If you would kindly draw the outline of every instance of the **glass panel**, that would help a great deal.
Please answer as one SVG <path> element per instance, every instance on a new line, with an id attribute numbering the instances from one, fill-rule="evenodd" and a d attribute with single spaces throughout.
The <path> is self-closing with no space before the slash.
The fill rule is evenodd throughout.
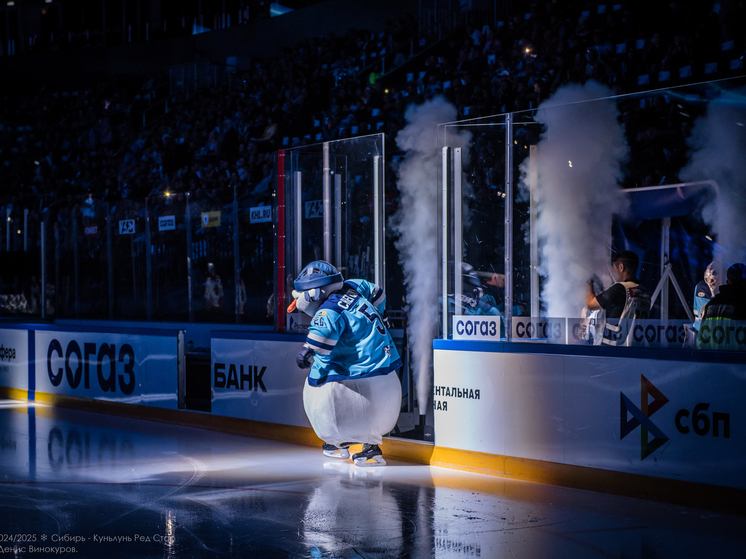
<path id="1" fill-rule="evenodd" d="M 272 304 L 274 291 L 274 239 L 276 215 L 275 200 L 273 189 L 274 175 L 268 175 L 265 179 L 250 191 L 238 192 L 239 206 L 239 243 L 240 249 L 238 298 L 237 303 L 239 322 L 258 324 L 273 324 L 274 308 Z"/>
<path id="2" fill-rule="evenodd" d="M 39 214 L 34 210 L 25 209 L 11 203 L 4 213 L 4 226 L 2 230 L 2 245 L 0 245 L 0 265 L 2 270 L 0 277 L 0 316 L 25 317 L 41 317 L 41 267 Z"/>
<path id="3" fill-rule="evenodd" d="M 378 135 L 364 137 L 330 143 L 330 160 L 332 193 L 335 201 L 332 206 L 336 210 L 332 221 L 334 252 L 338 257 L 344 276 L 375 281 L 375 238 L 376 234 L 375 213 L 375 188 L 374 179 L 377 156 L 383 157 L 383 137 Z"/>
<path id="4" fill-rule="evenodd" d="M 155 320 L 170 321 L 189 321 L 187 240 L 186 231 L 187 226 L 186 215 L 187 195 L 183 193 L 148 198 L 151 242 L 152 304 L 152 315 Z"/>
<path id="5" fill-rule="evenodd" d="M 294 236 L 288 246 L 293 248 L 292 257 L 287 262 L 293 278 L 297 277 L 305 264 L 314 260 L 324 259 L 323 196 L 323 145 L 318 145 L 290 150 L 290 183 L 293 187 L 293 197 L 286 201 L 286 205 L 293 208 L 293 225 L 298 217 L 295 212 L 300 211 L 300 230 L 294 229 Z M 300 259 L 296 255 L 296 242 L 300 242 Z M 299 201 L 300 207 L 295 206 Z"/>
<path id="6" fill-rule="evenodd" d="M 375 281 L 374 165 L 376 156 L 383 156 L 383 136 L 379 134 L 365 137 L 329 142 L 330 189 L 333 214 L 331 218 L 331 260 L 346 276 Z M 323 177 L 323 144 L 286 150 L 286 261 L 288 280 L 288 304 L 293 280 L 308 262 L 324 258 Z"/>
<path id="7" fill-rule="evenodd" d="M 59 253 L 61 274 L 64 274 L 60 294 L 65 296 L 65 316 L 77 318 L 108 319 L 113 318 L 110 314 L 110 257 L 107 242 L 107 234 L 117 235 L 117 224 L 116 217 L 112 225 L 107 224 L 108 203 L 88 196 L 80 203 L 73 206 L 70 214 L 63 210 L 60 232 L 63 236 L 63 244 Z M 133 238 L 133 234 L 120 240 L 111 262 L 114 264 L 113 272 L 114 284 L 114 311 L 118 305 L 129 310 L 130 304 L 134 310 L 132 293 L 133 277 L 131 272 L 126 276 L 122 265 L 128 264 L 131 260 L 132 247 L 124 244 Z M 126 209 L 130 204 L 124 202 L 116 208 L 110 210 L 122 219 L 132 217 Z M 134 317 L 127 312 L 123 316 Z M 113 231 L 106 228 L 113 227 Z"/>
<path id="8" fill-rule="evenodd" d="M 76 242 L 77 226 L 73 226 L 75 222 L 76 204 L 72 203 L 62 203 L 52 209 L 50 234 L 52 242 L 50 249 L 51 258 L 49 262 L 51 267 L 48 271 L 51 280 L 54 284 L 53 311 L 53 317 L 68 318 L 76 317 L 76 305 L 75 301 L 76 287 Z M 105 237 L 105 212 L 102 222 L 97 225 L 102 231 L 98 235 Z"/>
<path id="9" fill-rule="evenodd" d="M 114 298 L 114 317 L 118 319 L 143 320 L 147 319 L 147 282 L 145 204 L 145 200 L 121 200 L 111 205 L 111 221 L 112 247 Z"/>
<path id="10" fill-rule="evenodd" d="M 235 285 L 234 232 L 233 189 L 211 190 L 202 189 L 189 195 L 189 200 L 191 219 L 192 259 L 192 303 L 195 314 L 195 320 L 199 322 L 235 322 Z"/>
<path id="11" fill-rule="evenodd" d="M 449 226 L 447 234 L 451 237 L 448 242 L 451 247 L 460 233 L 461 239 L 460 254 L 455 252 L 449 262 L 449 285 L 447 291 L 447 337 L 453 337 L 453 315 L 486 316 L 499 316 L 502 324 L 505 301 L 505 153 L 506 129 L 504 117 L 498 117 L 493 121 L 473 126 L 469 122 L 462 125 L 446 125 L 439 136 L 443 142 L 464 145 L 464 132 L 468 132 L 466 145 L 462 148 L 461 167 L 462 201 L 454 200 L 453 190 L 448 194 L 454 209 L 450 209 L 450 215 L 455 219 L 455 210 L 461 212 L 461 231 Z M 451 182 L 455 181 L 459 170 L 456 166 L 457 159 L 452 155 L 449 161 Z M 457 272 L 453 267 L 457 259 L 461 259 L 461 270 Z"/>
<path id="12" fill-rule="evenodd" d="M 742 223 L 746 190 L 740 177 L 746 115 L 739 92 L 746 80 L 738 79 L 616 97 L 594 85 L 569 87 L 539 109 L 513 114 L 512 148 L 514 188 L 513 211 L 513 334 L 520 340 L 559 343 L 601 343 L 601 338 L 589 339 L 599 323 L 614 326 L 614 317 L 594 317 L 586 306 L 587 284 L 594 277 L 597 295 L 616 282 L 612 275 L 611 256 L 630 250 L 640 261 L 633 274 L 651 298 L 652 306 L 636 313 L 639 319 L 661 321 L 672 326 L 677 335 L 669 340 L 634 338 L 633 323 L 620 323 L 622 329 L 603 343 L 679 348 L 692 345 L 691 330 L 697 287 L 709 262 L 717 259 L 721 277 L 727 267 L 746 258 L 746 232 Z M 490 196 L 504 188 L 504 150 L 491 147 L 490 135 L 504 134 L 501 115 L 445 126 L 454 134 L 468 129 L 473 135 L 468 151 L 477 156 L 463 167 L 473 193 L 464 188 L 463 257 L 477 271 L 483 293 L 489 290 L 482 268 L 494 250 L 502 261 L 504 247 L 499 229 L 505 224 L 499 200 L 492 205 Z M 500 166 L 498 181 L 489 180 L 489 171 Z M 477 230 L 494 229 L 493 235 Z M 627 296 L 626 307 L 634 306 Z"/>

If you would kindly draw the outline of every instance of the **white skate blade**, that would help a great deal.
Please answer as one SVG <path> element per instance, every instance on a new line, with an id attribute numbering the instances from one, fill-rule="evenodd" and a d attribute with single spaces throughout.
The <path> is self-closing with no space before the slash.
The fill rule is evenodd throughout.
<path id="1" fill-rule="evenodd" d="M 361 467 L 370 467 L 385 466 L 386 462 L 381 455 L 377 455 L 366 459 L 362 457 L 354 460 L 354 465 Z"/>
<path id="2" fill-rule="evenodd" d="M 332 458 L 341 459 L 348 459 L 350 456 L 348 449 L 338 448 L 334 450 L 323 450 L 323 454 L 328 457 Z"/>

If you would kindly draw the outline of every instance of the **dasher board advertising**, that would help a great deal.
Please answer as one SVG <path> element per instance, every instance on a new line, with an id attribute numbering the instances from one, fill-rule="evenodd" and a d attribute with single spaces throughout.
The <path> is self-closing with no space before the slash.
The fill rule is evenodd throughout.
<path id="1" fill-rule="evenodd" d="M 453 339 L 460 340 L 499 341 L 501 332 L 500 327 L 500 316 L 459 315 L 452 315 L 452 325 Z"/>
<path id="2" fill-rule="evenodd" d="M 563 318 L 531 317 L 512 317 L 511 340 L 545 340 L 549 343 L 565 344 L 566 340 L 566 328 L 567 320 Z"/>
<path id="3" fill-rule="evenodd" d="M 41 392 L 174 409 L 178 408 L 178 345 L 176 333 L 155 332 L 147 335 L 131 333 L 37 330 L 35 335 L 36 379 L 36 390 Z"/>
<path id="4" fill-rule="evenodd" d="M 214 332 L 211 338 L 211 358 L 212 414 L 279 424 L 310 427 L 303 405 L 303 391 L 308 371 L 299 369 L 296 363 L 296 357 L 306 338 L 299 336 L 277 336 L 259 339 L 246 339 L 246 333 Z"/>
<path id="5" fill-rule="evenodd" d="M 286 313 L 286 332 L 293 334 L 300 334 L 307 335 L 309 329 L 311 317 L 302 312 L 298 311 L 291 313 Z"/>
<path id="6" fill-rule="evenodd" d="M 706 357 L 692 361 L 634 357 L 601 357 L 572 354 L 573 348 L 561 348 L 564 353 L 505 353 L 489 351 L 487 343 L 472 351 L 442 349 L 455 343 L 443 340 L 435 343 L 433 397 L 435 441 L 438 446 L 579 466 L 746 489 L 746 415 L 741 412 L 746 393 L 746 367 L 743 362 L 707 362 Z"/>
<path id="7" fill-rule="evenodd" d="M 29 366 L 28 362 L 29 350 L 28 344 L 29 334 L 27 330 L 21 330 L 0 328 L 0 386 L 24 390 L 28 390 Z"/>

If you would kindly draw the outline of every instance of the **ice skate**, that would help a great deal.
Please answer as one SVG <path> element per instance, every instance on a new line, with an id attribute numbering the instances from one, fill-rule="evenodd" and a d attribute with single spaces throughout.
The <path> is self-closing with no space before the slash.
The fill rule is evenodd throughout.
<path id="1" fill-rule="evenodd" d="M 364 467 L 379 466 L 384 466 L 386 463 L 382 456 L 381 450 L 379 446 L 365 443 L 363 446 L 362 452 L 354 454 L 352 458 L 355 465 Z"/>
<path id="2" fill-rule="evenodd" d="M 338 447 L 330 444 L 324 443 L 322 449 L 323 447 L 323 454 L 328 457 L 340 459 L 348 459 L 350 456 L 348 449 L 351 443 L 344 443 Z"/>

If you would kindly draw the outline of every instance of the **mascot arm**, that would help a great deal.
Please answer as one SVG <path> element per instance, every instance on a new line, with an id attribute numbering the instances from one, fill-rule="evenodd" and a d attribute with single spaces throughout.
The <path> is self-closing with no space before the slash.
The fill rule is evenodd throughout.
<path id="1" fill-rule="evenodd" d="M 301 369 L 308 369 L 312 366 L 313 362 L 314 350 L 306 345 L 304 345 L 300 352 L 297 355 L 296 360 L 297 366 Z"/>

